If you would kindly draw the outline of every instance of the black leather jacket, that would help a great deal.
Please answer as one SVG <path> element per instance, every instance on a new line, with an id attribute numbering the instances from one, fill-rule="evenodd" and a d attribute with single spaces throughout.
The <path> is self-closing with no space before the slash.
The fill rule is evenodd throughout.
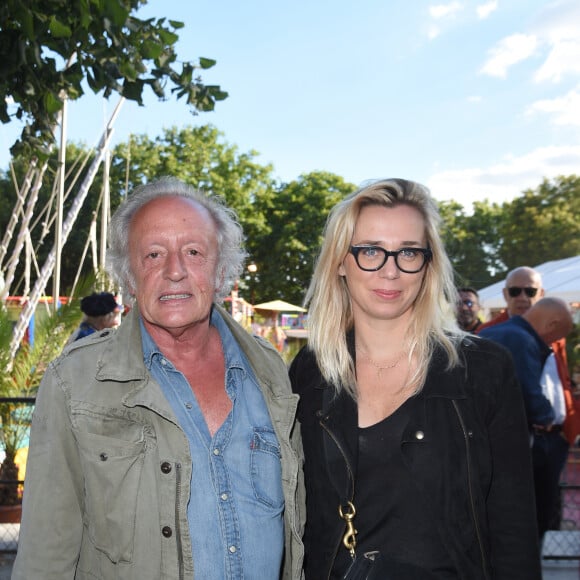
<path id="1" fill-rule="evenodd" d="M 463 580 L 541 580 L 528 432 L 521 393 L 509 354 L 502 348 L 477 336 L 463 339 L 460 349 L 462 365 L 447 371 L 443 352 L 436 352 L 430 365 L 426 382 L 412 407 L 411 416 L 401 442 L 403 458 L 417 484 L 417 492 L 428 498 L 433 521 L 437 522 L 440 536 Z M 294 391 L 301 395 L 298 412 L 305 453 L 305 470 L 307 497 L 307 520 L 305 536 L 305 570 L 307 580 L 321 580 L 328 577 L 338 550 L 344 548 L 341 543 L 345 527 L 338 515 L 338 505 L 354 493 L 353 467 L 357 462 L 357 404 L 344 392 L 335 398 L 333 388 L 323 380 L 312 352 L 304 348 L 291 365 L 290 376 Z"/>

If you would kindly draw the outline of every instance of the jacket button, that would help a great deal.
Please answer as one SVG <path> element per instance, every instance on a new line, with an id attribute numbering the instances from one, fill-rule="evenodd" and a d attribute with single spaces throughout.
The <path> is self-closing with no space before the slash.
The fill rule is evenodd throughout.
<path id="1" fill-rule="evenodd" d="M 162 534 L 165 538 L 169 538 L 171 537 L 173 533 L 171 527 L 169 526 L 164 526 L 162 529 Z"/>
<path id="2" fill-rule="evenodd" d="M 108 456 L 107 453 L 103 452 L 101 453 L 100 453 L 99 457 L 101 461 L 106 461 L 108 460 Z"/>
<path id="3" fill-rule="evenodd" d="M 170 463 L 168 462 L 163 462 L 161 465 L 161 469 L 162 473 L 167 474 L 168 474 L 171 472 L 172 468 Z"/>
<path id="4" fill-rule="evenodd" d="M 415 438 L 418 440 L 423 440 L 425 436 L 424 432 L 420 430 L 417 430 L 415 434 Z"/>

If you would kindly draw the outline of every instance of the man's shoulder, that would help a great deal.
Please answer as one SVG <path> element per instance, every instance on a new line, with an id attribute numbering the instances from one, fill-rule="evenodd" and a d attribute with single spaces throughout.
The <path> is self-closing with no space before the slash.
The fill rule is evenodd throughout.
<path id="1" fill-rule="evenodd" d="M 478 326 L 476 330 L 477 334 L 481 333 L 482 330 L 495 326 L 509 320 L 509 315 L 505 309 L 489 321 L 485 322 Z"/>

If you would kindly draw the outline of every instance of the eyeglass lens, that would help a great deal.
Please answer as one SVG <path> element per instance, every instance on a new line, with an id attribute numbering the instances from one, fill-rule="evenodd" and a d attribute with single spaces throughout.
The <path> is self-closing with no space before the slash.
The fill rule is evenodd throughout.
<path id="1" fill-rule="evenodd" d="M 509 287 L 508 290 L 510 297 L 516 297 L 520 295 L 523 290 L 527 297 L 531 298 L 535 297 L 538 291 L 538 288 L 528 287 Z"/>
<path id="2" fill-rule="evenodd" d="M 474 302 L 471 300 L 467 299 L 462 301 L 462 304 L 470 308 L 474 306 Z"/>
<path id="3" fill-rule="evenodd" d="M 354 255 L 357 264 L 363 271 L 376 271 L 381 269 L 385 264 L 390 256 L 394 258 L 397 268 L 403 272 L 408 273 L 416 273 L 420 271 L 428 260 L 430 256 L 429 250 L 418 248 L 403 248 L 397 251 L 390 252 L 379 246 L 351 246 L 350 252 Z"/>

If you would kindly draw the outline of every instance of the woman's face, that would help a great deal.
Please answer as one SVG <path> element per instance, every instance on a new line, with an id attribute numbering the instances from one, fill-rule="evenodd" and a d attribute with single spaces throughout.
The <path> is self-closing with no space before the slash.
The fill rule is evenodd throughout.
<path id="1" fill-rule="evenodd" d="M 414 302 L 420 290 L 427 264 L 417 273 L 405 273 L 398 268 L 393 256 L 389 256 L 385 264 L 378 271 L 364 271 L 358 266 L 354 256 L 349 253 L 339 268 L 339 275 L 344 276 L 350 293 L 355 322 L 367 318 L 369 323 L 376 320 L 395 320 L 410 316 Z M 362 208 L 356 223 L 351 246 L 366 245 L 378 246 L 389 251 L 396 251 L 402 248 L 426 248 L 425 229 L 424 219 L 418 210 L 408 205 L 399 205 L 392 207 L 373 205 Z"/>

